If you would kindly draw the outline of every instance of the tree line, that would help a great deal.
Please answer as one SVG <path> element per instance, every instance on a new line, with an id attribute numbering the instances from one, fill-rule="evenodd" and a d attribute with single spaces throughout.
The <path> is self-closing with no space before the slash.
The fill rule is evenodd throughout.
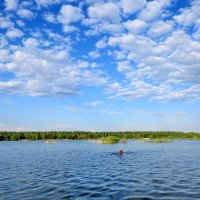
<path id="1" fill-rule="evenodd" d="M 191 132 L 168 132 L 164 131 L 158 132 L 145 131 L 129 132 L 98 132 L 76 131 L 69 132 L 65 131 L 59 131 L 37 132 L 11 132 L 3 131 L 1 132 L 0 133 L 0 141 L 8 141 L 29 140 L 37 140 L 58 139 L 63 139 L 82 140 L 93 139 L 97 139 L 105 137 L 112 136 L 124 139 L 140 139 L 144 138 L 155 139 L 161 138 L 176 139 L 200 139 L 200 135 L 199 133 Z"/>

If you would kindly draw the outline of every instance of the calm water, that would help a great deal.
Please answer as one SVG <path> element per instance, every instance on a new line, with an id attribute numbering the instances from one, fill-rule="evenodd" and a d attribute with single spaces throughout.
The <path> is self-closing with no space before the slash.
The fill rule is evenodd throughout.
<path id="1" fill-rule="evenodd" d="M 200 199 L 200 141 L 176 141 L 172 143 L 153 144 L 151 143 L 142 143 L 135 141 L 130 141 L 125 144 L 106 145 L 82 141 L 59 141 L 52 144 L 46 144 L 41 140 L 36 142 L 0 142 L 0 200 L 17 199 L 90 199 L 128 199 L 167 199 L 184 199 L 188 200 L 193 199 Z M 122 148 L 125 152 L 123 156 L 118 155 L 118 151 Z"/>

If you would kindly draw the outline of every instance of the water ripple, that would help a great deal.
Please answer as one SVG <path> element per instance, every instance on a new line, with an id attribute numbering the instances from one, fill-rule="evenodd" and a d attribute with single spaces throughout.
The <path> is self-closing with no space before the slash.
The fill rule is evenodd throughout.
<path id="1" fill-rule="evenodd" d="M 145 200 L 157 199 L 162 200 L 181 199 L 200 199 L 200 142 L 196 141 L 179 141 L 167 144 L 157 144 L 141 143 L 134 141 L 130 141 L 126 144 L 106 145 L 91 143 L 84 141 L 64 141 L 56 142 L 52 145 L 48 145 L 41 141 L 39 142 L 1 142 L 0 161 L 0 200 L 15 199 L 62 199 L 71 200 L 98 199 L 103 200 L 107 199 L 138 200 Z M 119 155 L 118 150 L 124 148 L 124 155 Z"/>

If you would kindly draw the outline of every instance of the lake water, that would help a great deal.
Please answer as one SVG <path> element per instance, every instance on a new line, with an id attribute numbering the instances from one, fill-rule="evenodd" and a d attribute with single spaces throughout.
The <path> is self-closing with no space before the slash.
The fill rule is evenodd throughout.
<path id="1" fill-rule="evenodd" d="M 64 199 L 68 200 L 97 199 L 107 200 L 112 199 L 121 199 L 125 200 L 132 199 L 157 199 L 161 200 L 178 199 L 200 199 L 200 141 L 176 141 L 172 143 L 162 143 L 158 144 L 148 143 L 143 143 L 131 140 L 124 144 L 105 145 L 84 141 L 58 141 L 52 144 L 47 144 L 43 141 L 11 142 L 0 142 L 0 200 L 19 199 Z M 124 155 L 120 156 L 117 151 L 124 149 Z"/>

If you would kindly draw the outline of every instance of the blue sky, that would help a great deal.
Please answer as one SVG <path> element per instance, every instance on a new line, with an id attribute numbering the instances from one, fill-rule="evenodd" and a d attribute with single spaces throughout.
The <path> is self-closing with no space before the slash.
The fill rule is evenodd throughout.
<path id="1" fill-rule="evenodd" d="M 200 33 L 200 0 L 112 0 L 0 0 L 0 130 L 13 130 L 17 131 L 26 130 L 80 130 L 99 131 L 158 130 L 181 131 L 200 131 Z"/>

